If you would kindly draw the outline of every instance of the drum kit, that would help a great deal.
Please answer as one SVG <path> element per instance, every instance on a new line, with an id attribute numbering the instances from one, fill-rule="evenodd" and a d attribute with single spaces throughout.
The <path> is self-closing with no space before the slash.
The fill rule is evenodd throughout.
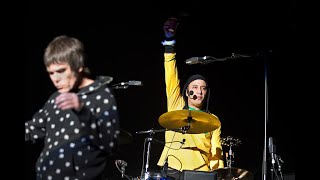
<path id="1" fill-rule="evenodd" d="M 178 110 L 174 111 L 171 111 L 163 114 L 159 117 L 158 121 L 161 126 L 166 129 L 157 130 L 151 129 L 151 130 L 135 132 L 138 134 L 149 134 L 145 141 L 147 144 L 146 158 L 144 163 L 144 167 L 141 174 L 140 178 L 132 178 L 139 180 L 167 180 L 160 173 L 156 173 L 149 170 L 150 152 L 151 147 L 151 143 L 153 140 L 153 135 L 158 132 L 164 132 L 168 130 L 188 134 L 196 134 L 208 132 L 212 131 L 221 126 L 219 119 L 215 115 L 200 111 L 188 110 Z M 225 138 L 221 138 L 223 146 L 227 146 L 229 149 L 225 156 L 227 167 L 217 169 L 213 171 L 217 173 L 217 180 L 253 180 L 254 178 L 253 174 L 246 170 L 238 168 L 232 167 L 233 160 L 234 156 L 234 152 L 232 151 L 232 147 L 237 146 L 242 142 L 238 139 L 229 136 Z M 128 132 L 124 130 L 120 130 L 119 144 L 127 144 L 132 142 L 132 135 Z"/>

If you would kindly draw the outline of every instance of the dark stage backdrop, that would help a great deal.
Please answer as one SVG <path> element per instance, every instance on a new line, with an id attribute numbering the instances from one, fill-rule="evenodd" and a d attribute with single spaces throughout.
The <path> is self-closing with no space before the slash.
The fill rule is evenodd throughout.
<path id="1" fill-rule="evenodd" d="M 294 173 L 293 148 L 293 133 L 291 112 L 283 107 L 288 106 L 288 93 L 290 75 L 286 73 L 290 62 L 290 55 L 295 28 L 295 24 L 292 20 L 292 4 L 275 6 L 271 3 L 243 2 L 230 3 L 232 4 L 214 3 L 210 5 L 197 3 L 175 5 L 171 7 L 167 4 L 145 4 L 144 8 L 138 4 L 134 4 L 135 9 L 129 4 L 124 5 L 92 4 L 37 5 L 43 8 L 35 8 L 35 4 L 29 4 L 28 11 L 25 17 L 25 42 L 24 46 L 25 54 L 25 89 L 24 120 L 21 125 L 32 117 L 33 113 L 38 110 L 55 89 L 51 83 L 42 61 L 43 52 L 46 46 L 55 36 L 63 34 L 77 37 L 84 42 L 88 51 L 89 66 L 95 75 L 108 75 L 114 78 L 113 84 L 133 80 L 143 81 L 143 86 L 115 90 L 121 121 L 121 128 L 131 134 L 134 142 L 120 146 L 113 158 L 125 160 L 128 164 L 126 174 L 135 177 L 139 176 L 142 168 L 144 141 L 148 134 L 136 134 L 137 131 L 143 131 L 153 129 L 164 129 L 158 124 L 158 119 L 166 110 L 166 103 L 163 61 L 163 47 L 160 43 L 163 39 L 162 23 L 170 16 L 177 16 L 180 20 L 176 47 L 179 73 L 182 83 L 192 74 L 199 73 L 208 77 L 211 89 L 210 111 L 219 117 L 222 124 L 222 137 L 232 136 L 239 139 L 243 142 L 238 146 L 233 148 L 235 155 L 233 166 L 250 171 L 255 175 L 256 179 L 261 179 L 261 175 L 266 114 L 268 115 L 267 132 L 269 137 L 273 137 L 277 149 L 277 153 L 284 160 L 283 173 Z M 42 144 L 34 144 L 24 143 L 25 151 L 24 167 L 25 179 L 35 179 L 34 167 L 36 159 L 40 152 Z M 230 57 L 232 53 L 252 55 L 251 58 L 234 59 L 206 64 L 186 65 L 185 60 L 191 57 L 202 56 L 212 56 L 218 58 Z M 159 143 L 152 143 L 150 162 L 151 169 L 158 170 L 157 161 L 160 156 L 163 146 Z M 112 162 L 109 169 L 115 173 L 115 178 L 122 178 Z M 160 132 L 153 135 L 156 140 L 164 141 L 164 133 Z M 266 104 L 265 97 L 266 89 L 268 93 L 267 114 L 265 108 Z M 267 158 L 270 165 L 269 153 Z"/>

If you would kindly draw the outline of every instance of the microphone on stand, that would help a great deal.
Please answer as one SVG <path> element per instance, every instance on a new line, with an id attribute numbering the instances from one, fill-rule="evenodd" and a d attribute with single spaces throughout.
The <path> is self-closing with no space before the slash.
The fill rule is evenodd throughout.
<path id="1" fill-rule="evenodd" d="M 142 86 L 142 81 L 130 80 L 132 81 L 125 82 L 121 82 L 120 85 L 124 85 L 135 86 Z"/>
<path id="2" fill-rule="evenodd" d="M 272 165 L 274 165 L 276 161 L 275 155 L 276 151 L 275 153 L 276 150 L 275 145 L 273 143 L 273 138 L 271 137 L 269 137 L 269 141 L 268 145 L 269 149 L 269 153 L 271 154 L 271 161 Z"/>
<path id="3" fill-rule="evenodd" d="M 124 178 L 125 171 L 125 167 L 128 165 L 127 162 L 126 162 L 123 160 L 116 160 L 116 162 L 115 160 L 116 164 L 121 166 L 121 170 L 122 178 Z"/>
<path id="4" fill-rule="evenodd" d="M 131 80 L 127 82 L 123 82 L 112 85 L 112 88 L 117 89 L 126 89 L 130 86 L 143 86 L 143 85 L 142 81 Z"/>
<path id="5" fill-rule="evenodd" d="M 208 59 L 212 59 L 212 57 L 208 56 L 204 56 L 202 57 L 192 57 L 188 59 L 184 62 L 187 62 L 185 63 L 190 65 L 195 64 L 200 64 L 198 63 L 202 64 L 205 64 L 205 61 Z"/>

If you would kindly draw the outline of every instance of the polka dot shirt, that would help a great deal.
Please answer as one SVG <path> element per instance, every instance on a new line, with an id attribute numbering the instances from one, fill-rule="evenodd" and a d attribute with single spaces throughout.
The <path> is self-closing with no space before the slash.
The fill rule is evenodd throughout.
<path id="1" fill-rule="evenodd" d="M 40 110 L 34 114 L 33 118 L 25 123 L 25 140 L 29 141 L 44 140 L 44 147 L 36 163 L 37 179 L 56 180 L 54 179 L 65 180 L 89 180 L 101 179 L 107 159 L 107 155 L 113 150 L 117 138 L 119 134 L 119 118 L 115 99 L 111 90 L 107 85 L 103 85 L 101 81 L 97 80 L 93 84 L 83 88 L 78 92 L 80 100 L 84 105 L 80 112 L 72 110 L 60 110 L 55 104 L 55 99 L 59 94 L 58 92 L 54 93 Z"/>

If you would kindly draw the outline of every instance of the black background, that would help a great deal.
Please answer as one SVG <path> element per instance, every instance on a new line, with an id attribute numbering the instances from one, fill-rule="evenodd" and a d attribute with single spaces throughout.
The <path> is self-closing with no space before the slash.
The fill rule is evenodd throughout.
<path id="1" fill-rule="evenodd" d="M 231 1 L 200 3 L 175 3 L 163 2 L 159 3 L 119 2 L 115 3 L 79 2 L 65 2 L 54 1 L 46 4 L 28 4 L 28 11 L 24 18 L 25 49 L 25 86 L 26 90 L 24 110 L 24 121 L 31 119 L 33 113 L 39 109 L 51 93 L 55 90 L 45 70 L 42 59 L 43 53 L 46 46 L 55 36 L 64 34 L 76 37 L 85 43 L 89 59 L 88 65 L 95 75 L 108 75 L 114 78 L 113 84 L 133 80 L 139 80 L 143 82 L 143 86 L 115 90 L 121 121 L 121 128 L 129 132 L 133 138 L 133 143 L 120 146 L 114 158 L 125 160 L 128 164 L 126 171 L 128 175 L 135 177 L 139 176 L 142 166 L 144 140 L 148 134 L 135 134 L 139 131 L 162 128 L 158 122 L 159 116 L 166 112 L 166 104 L 163 61 L 163 48 L 160 42 L 163 40 L 162 24 L 170 16 L 178 17 L 180 21 L 176 38 L 177 42 L 176 50 L 179 73 L 182 83 L 192 74 L 199 73 L 208 77 L 211 89 L 210 111 L 219 117 L 222 124 L 222 137 L 231 136 L 239 139 L 243 142 L 238 146 L 233 148 L 235 155 L 234 167 L 245 169 L 253 173 L 257 180 L 261 175 L 265 127 L 267 131 L 267 137 L 273 137 L 277 149 L 277 153 L 284 160 L 283 173 L 290 173 L 294 172 L 293 126 L 291 112 L 287 107 L 290 97 L 287 92 L 290 86 L 290 74 L 288 70 L 292 60 L 289 55 L 293 50 L 295 31 L 295 23 L 294 18 L 295 2 L 278 3 L 267 1 Z M 34 179 L 34 165 L 42 145 L 25 143 L 25 156 L 24 167 L 25 179 Z M 232 53 L 252 55 L 252 58 L 235 59 L 203 65 L 186 65 L 185 60 L 191 57 L 200 56 L 213 56 L 217 58 L 229 57 Z M 162 150 L 162 144 L 152 143 L 150 166 L 157 171 L 156 164 Z M 165 133 L 155 133 L 154 138 L 163 141 Z M 115 177 L 119 174 L 112 163 L 109 168 L 114 171 Z M 267 151 L 268 165 L 270 160 Z"/>

